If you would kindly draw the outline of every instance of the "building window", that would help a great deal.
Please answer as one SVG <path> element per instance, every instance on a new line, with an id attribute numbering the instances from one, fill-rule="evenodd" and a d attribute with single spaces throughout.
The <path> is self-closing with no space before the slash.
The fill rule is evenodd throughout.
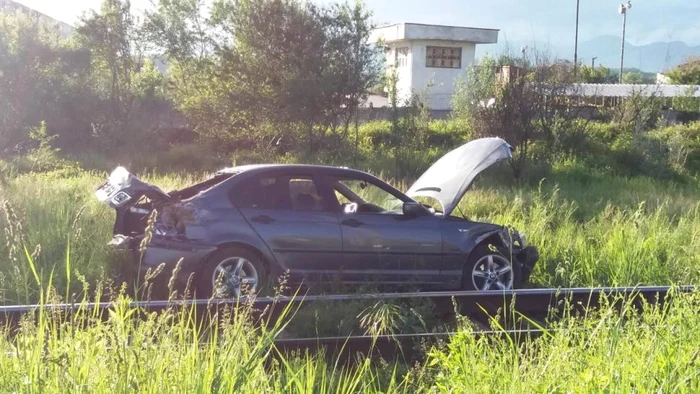
<path id="1" fill-rule="evenodd" d="M 396 67 L 403 67 L 407 66 L 408 62 L 408 58 L 409 48 L 407 47 L 400 47 L 395 49 L 395 56 L 394 63 Z"/>
<path id="2" fill-rule="evenodd" d="M 443 68 L 449 68 L 460 69 L 461 67 L 462 48 L 448 47 L 442 47 L 428 46 L 426 53 L 426 67 Z"/>

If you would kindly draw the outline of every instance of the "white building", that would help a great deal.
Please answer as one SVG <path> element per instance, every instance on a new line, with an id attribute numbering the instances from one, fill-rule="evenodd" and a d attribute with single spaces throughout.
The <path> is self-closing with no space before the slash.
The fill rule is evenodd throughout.
<path id="1" fill-rule="evenodd" d="M 397 74 L 397 96 L 400 101 L 408 99 L 412 93 L 420 94 L 430 84 L 427 97 L 430 108 L 436 110 L 451 110 L 451 99 L 455 91 L 455 82 L 459 76 L 465 75 L 465 71 L 474 62 L 476 45 L 497 43 L 499 30 L 493 29 L 431 25 L 412 23 L 400 23 L 377 28 L 373 31 L 371 40 L 385 44 L 387 73 L 395 67 Z"/>

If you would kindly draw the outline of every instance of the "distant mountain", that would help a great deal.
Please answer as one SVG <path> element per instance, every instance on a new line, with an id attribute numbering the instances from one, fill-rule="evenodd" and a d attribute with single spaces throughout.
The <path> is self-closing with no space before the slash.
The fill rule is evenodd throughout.
<path id="1" fill-rule="evenodd" d="M 636 68 L 648 72 L 661 72 L 679 65 L 689 56 L 700 56 L 700 46 L 690 46 L 683 42 L 677 41 L 670 42 L 658 42 L 637 46 L 626 42 L 624 64 L 625 68 Z M 582 63 L 591 65 L 591 58 L 596 57 L 595 64 L 604 66 L 613 69 L 619 69 L 621 40 L 618 36 L 600 36 L 588 41 L 579 42 L 578 60 Z M 546 52 L 553 58 L 560 58 L 573 60 L 574 48 L 573 41 L 571 45 L 561 46 L 555 46 L 542 42 L 508 41 L 510 42 L 500 42 L 495 45 L 477 45 L 477 56 L 482 56 L 487 53 L 498 55 L 506 50 L 513 55 L 520 55 L 521 47 L 535 48 Z"/>
<path id="2" fill-rule="evenodd" d="M 0 12 L 15 12 L 35 17 L 45 23 L 57 26 L 60 37 L 66 38 L 70 36 L 76 28 L 66 23 L 59 21 L 33 9 L 11 0 L 0 0 Z"/>

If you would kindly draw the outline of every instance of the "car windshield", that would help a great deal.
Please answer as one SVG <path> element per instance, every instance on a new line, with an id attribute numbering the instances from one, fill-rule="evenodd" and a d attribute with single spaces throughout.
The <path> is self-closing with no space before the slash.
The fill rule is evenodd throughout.
<path id="1" fill-rule="evenodd" d="M 374 184 L 358 179 L 337 179 L 334 183 L 334 190 L 340 204 L 356 203 L 359 204 L 370 204 L 384 211 L 402 211 L 403 201 L 389 192 Z"/>

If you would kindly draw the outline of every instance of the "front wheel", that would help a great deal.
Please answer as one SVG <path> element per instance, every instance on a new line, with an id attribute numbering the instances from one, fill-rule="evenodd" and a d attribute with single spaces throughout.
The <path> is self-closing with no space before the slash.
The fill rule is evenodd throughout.
<path id="1" fill-rule="evenodd" d="M 199 297 L 234 298 L 249 294 L 259 294 L 266 289 L 268 282 L 268 275 L 260 257 L 248 250 L 236 247 L 220 249 L 210 256 L 198 281 Z"/>
<path id="2" fill-rule="evenodd" d="M 463 289 L 468 290 L 488 291 L 491 290 L 511 290 L 520 286 L 521 272 L 519 265 L 511 263 L 509 250 L 502 248 L 495 248 L 494 250 L 488 245 L 478 245 L 470 255 L 469 262 L 465 265 L 463 273 L 462 284 Z"/>

